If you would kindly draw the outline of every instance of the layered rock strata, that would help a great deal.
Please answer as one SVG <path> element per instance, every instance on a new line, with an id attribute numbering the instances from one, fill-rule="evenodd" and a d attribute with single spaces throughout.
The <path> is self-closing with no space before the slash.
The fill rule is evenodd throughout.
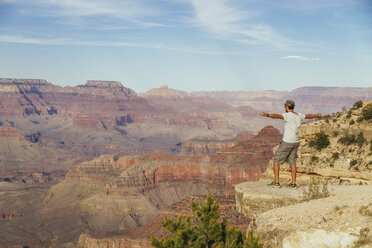
<path id="1" fill-rule="evenodd" d="M 106 234 L 112 232 L 124 231 L 146 225 L 163 209 L 192 195 L 205 195 L 210 192 L 218 196 L 224 196 L 233 194 L 233 189 L 235 185 L 244 181 L 257 181 L 265 168 L 271 151 L 281 138 L 280 132 L 272 127 L 266 127 L 252 139 L 239 143 L 239 148 L 237 152 L 229 149 L 222 153 L 205 156 L 175 156 L 157 153 L 144 156 L 125 156 L 103 155 L 89 162 L 84 162 L 67 173 L 64 181 L 51 187 L 43 202 L 43 207 L 40 211 L 46 216 L 53 216 L 53 218 L 45 217 L 45 223 L 57 236 L 53 244 L 60 244 L 68 242 L 77 242 L 77 237 L 85 231 Z M 84 244 L 93 245 L 102 245 L 112 242 L 105 235 L 98 241 L 92 236 L 83 235 L 81 239 Z M 110 244 L 123 245 L 138 245 L 138 240 L 133 243 L 134 236 L 130 236 L 123 239 L 116 239 Z M 70 222 L 70 230 L 62 229 L 67 215 L 78 220 Z M 24 215 L 16 219 L 21 223 L 23 219 L 32 217 Z M 242 147 L 250 148 L 250 152 L 241 151 Z M 273 137 L 276 137 L 275 143 Z M 62 234 L 60 230 L 64 230 Z"/>

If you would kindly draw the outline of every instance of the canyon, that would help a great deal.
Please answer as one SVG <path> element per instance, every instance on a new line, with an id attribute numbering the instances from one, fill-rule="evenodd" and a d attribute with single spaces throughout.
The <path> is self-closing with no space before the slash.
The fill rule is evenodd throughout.
<path id="1" fill-rule="evenodd" d="M 164 217 L 175 218 L 179 213 L 190 214 L 190 209 L 184 206 L 191 200 L 201 201 L 207 193 L 212 193 L 221 204 L 223 213 L 238 227 L 245 231 L 252 216 L 244 217 L 245 212 L 238 213 L 233 206 L 236 187 L 245 182 L 253 183 L 271 177 L 273 149 L 281 140 L 282 122 L 259 116 L 259 111 L 282 112 L 282 104 L 288 98 L 294 99 L 300 112 L 321 112 L 331 114 L 327 119 L 304 124 L 300 130 L 301 146 L 299 153 L 299 182 L 308 182 L 310 174 L 328 177 L 335 184 L 366 184 L 370 179 L 370 162 L 362 158 L 371 156 L 366 146 L 346 148 L 339 144 L 334 132 L 359 134 L 361 129 L 367 140 L 371 139 L 370 122 L 360 120 L 360 110 L 351 111 L 350 116 L 343 112 L 333 114 L 357 99 L 371 99 L 371 89 L 312 87 L 301 88 L 288 92 L 265 91 L 255 92 L 185 92 L 163 86 L 144 93 L 137 93 L 115 81 L 88 81 L 83 85 L 62 87 L 40 79 L 0 79 L 0 230 L 0 247 L 147 247 L 150 236 L 164 237 L 165 233 L 161 228 L 154 230 L 154 226 L 159 226 Z M 307 143 L 320 131 L 324 131 L 330 138 L 332 145 L 314 159 L 315 150 Z M 334 161 L 330 156 L 331 152 L 341 149 L 340 158 Z M 282 167 L 283 179 L 288 179 L 289 173 L 287 167 Z M 268 208 L 282 203 L 274 201 L 267 204 Z M 350 167 L 351 160 L 356 160 L 358 165 Z"/>
<path id="2" fill-rule="evenodd" d="M 48 188 L 31 188 L 30 195 L 35 194 L 29 208 L 21 208 L 17 205 L 20 201 L 14 191 L 5 190 L 6 199 L 0 199 L 0 208 L 5 213 L 18 214 L 16 219 L 0 222 L 0 227 L 3 231 L 0 235 L 0 240 L 4 240 L 1 245 L 24 245 L 36 247 L 51 246 L 60 246 L 71 242 L 76 244 L 81 236 L 80 240 L 88 239 L 82 234 L 86 231 L 99 234 L 104 237 L 122 232 L 145 226 L 153 220 L 161 211 L 181 201 L 190 196 L 203 196 L 210 192 L 222 199 L 231 199 L 235 184 L 247 181 L 256 181 L 266 169 L 266 165 L 272 155 L 272 149 L 281 139 L 280 131 L 271 126 L 263 128 L 257 135 L 245 141 L 240 141 L 234 146 L 209 155 L 199 156 L 189 156 L 154 153 L 148 155 L 128 156 L 102 155 L 98 158 L 83 163 L 69 170 L 63 181 Z M 21 228 L 17 232 L 28 232 L 27 238 L 9 234 L 16 228 Z M 26 188 L 17 190 L 18 194 L 25 194 Z M 123 239 L 132 237 L 123 234 Z M 6 187 L 10 187 L 14 184 L 8 183 Z M 40 202 L 34 206 L 33 201 Z M 67 229 L 66 220 L 70 223 Z M 49 234 L 45 233 L 47 229 Z"/>

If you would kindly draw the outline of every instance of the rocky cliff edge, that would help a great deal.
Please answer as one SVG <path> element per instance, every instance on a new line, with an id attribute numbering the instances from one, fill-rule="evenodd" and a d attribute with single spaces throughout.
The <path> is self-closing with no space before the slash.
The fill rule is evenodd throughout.
<path id="1" fill-rule="evenodd" d="M 372 154 L 371 119 L 368 114 L 372 107 L 372 101 L 364 101 L 354 105 L 349 111 L 326 116 L 320 120 L 302 125 L 300 131 L 300 144 L 297 163 L 299 188 L 293 189 L 285 186 L 290 179 L 289 165 L 281 165 L 280 180 L 283 186 L 279 188 L 274 188 L 268 185 L 273 179 L 272 161 L 269 162 L 268 168 L 259 182 L 248 182 L 239 184 L 235 186 L 236 209 L 245 215 L 254 219 L 248 230 L 253 230 L 261 236 L 261 240 L 265 242 L 265 247 L 303 248 L 308 247 L 372 247 L 372 185 L 371 168 Z M 310 178 L 317 178 L 323 182 L 327 182 L 328 197 L 310 200 L 305 200 L 306 192 L 309 188 Z M 317 150 L 314 142 L 321 132 L 328 137 L 329 145 Z"/>

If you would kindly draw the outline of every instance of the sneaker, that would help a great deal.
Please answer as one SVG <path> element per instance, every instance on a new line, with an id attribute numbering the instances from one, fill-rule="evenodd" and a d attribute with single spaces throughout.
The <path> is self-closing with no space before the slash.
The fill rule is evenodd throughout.
<path id="1" fill-rule="evenodd" d="M 292 188 L 298 188 L 298 185 L 297 184 L 293 184 L 291 183 L 287 185 L 287 187 Z"/>
<path id="2" fill-rule="evenodd" d="M 279 183 L 272 182 L 269 184 L 267 185 L 270 186 L 280 187 L 280 183 L 278 182 Z"/>

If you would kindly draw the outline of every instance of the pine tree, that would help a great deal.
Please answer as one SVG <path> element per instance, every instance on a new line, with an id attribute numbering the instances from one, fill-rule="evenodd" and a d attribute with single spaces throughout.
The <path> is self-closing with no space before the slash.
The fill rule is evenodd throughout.
<path id="1" fill-rule="evenodd" d="M 240 230 L 236 230 L 234 226 L 227 228 L 227 220 L 220 221 L 219 205 L 212 196 L 208 194 L 206 203 L 199 207 L 194 201 L 191 204 L 192 209 L 196 216 L 198 221 L 198 225 L 192 225 L 191 222 L 190 217 L 178 217 L 177 221 L 173 221 L 168 219 L 163 219 L 162 226 L 168 230 L 170 234 L 170 236 L 164 239 L 160 239 L 152 238 L 151 244 L 157 248 L 184 248 L 188 247 L 193 248 L 260 248 L 264 247 L 259 241 L 259 237 L 254 236 L 250 231 L 247 238 Z"/>

